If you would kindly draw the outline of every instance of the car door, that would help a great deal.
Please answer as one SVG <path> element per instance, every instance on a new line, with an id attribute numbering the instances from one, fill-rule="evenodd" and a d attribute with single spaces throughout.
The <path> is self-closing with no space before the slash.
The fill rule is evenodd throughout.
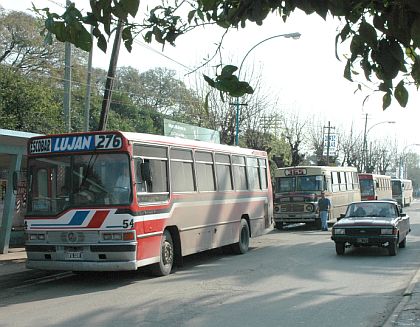
<path id="1" fill-rule="evenodd" d="M 399 218 L 399 223 L 400 237 L 400 241 L 404 239 L 409 232 L 410 230 L 410 223 L 409 216 L 405 213 L 400 212 L 398 207 L 396 207 L 397 212 L 398 210 Z"/>

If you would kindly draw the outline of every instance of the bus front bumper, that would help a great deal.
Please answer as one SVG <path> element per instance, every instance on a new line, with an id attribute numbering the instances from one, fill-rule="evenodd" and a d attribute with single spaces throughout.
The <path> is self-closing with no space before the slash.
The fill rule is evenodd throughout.
<path id="1" fill-rule="evenodd" d="M 138 267 L 136 261 L 108 262 L 90 262 L 82 261 L 84 262 L 70 261 L 47 261 L 27 260 L 26 267 L 32 269 L 48 270 L 61 271 L 121 271 L 136 270 Z"/>
<path id="2" fill-rule="evenodd" d="M 138 269 L 138 262 L 136 259 L 136 243 L 130 244 L 93 244 L 89 245 L 83 244 L 76 244 L 71 246 L 39 244 L 26 244 L 27 261 L 25 266 L 28 268 L 40 269 L 44 270 L 103 271 L 134 270 Z"/>
<path id="3" fill-rule="evenodd" d="M 288 223 L 315 222 L 319 217 L 317 214 L 313 213 L 283 213 L 279 214 L 274 214 L 274 220 L 275 222 L 279 222 Z"/>

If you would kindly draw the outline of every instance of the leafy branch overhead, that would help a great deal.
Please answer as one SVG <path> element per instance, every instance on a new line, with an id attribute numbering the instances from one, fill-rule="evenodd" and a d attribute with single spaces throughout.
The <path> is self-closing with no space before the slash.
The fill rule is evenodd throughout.
<path id="1" fill-rule="evenodd" d="M 63 15 L 51 13 L 48 8 L 36 10 L 45 17 L 46 39 L 51 42 L 53 34 L 61 41 L 67 41 L 84 50 L 89 50 L 93 44 L 85 25 L 91 25 L 99 48 L 106 52 L 107 46 L 107 39 L 112 33 L 112 27 L 116 20 L 124 21 L 123 42 L 130 52 L 135 33 L 142 33 L 144 40 L 148 42 L 156 41 L 164 45 L 168 43 L 174 45 L 177 38 L 195 27 L 210 24 L 216 24 L 224 28 L 237 27 L 245 28 L 247 22 L 254 22 L 261 25 L 268 14 L 275 12 L 285 21 L 297 8 L 308 14 L 315 13 L 325 19 L 328 14 L 340 18 L 344 24 L 336 39 L 336 49 L 341 42 L 350 41 L 350 54 L 344 69 L 344 77 L 352 82 L 359 70 L 363 72 L 366 79 L 370 81 L 374 78 L 380 81 L 378 90 L 384 92 L 383 101 L 383 109 L 387 108 L 394 97 L 403 108 L 407 105 L 409 95 L 406 86 L 413 83 L 417 88 L 420 83 L 420 0 L 399 0 L 367 1 L 362 0 L 344 1 L 298 0 L 273 1 L 223 0 L 172 1 L 166 0 L 149 11 L 149 15 L 141 25 L 128 22 L 130 17 L 136 17 L 140 0 L 90 0 L 91 11 L 84 15 L 72 4 Z M 240 96 L 253 90 L 248 83 L 241 81 L 233 74 L 235 66 L 226 66 L 222 73 L 214 79 L 205 76 L 205 80 L 212 86 L 233 96 Z"/>
<path id="2" fill-rule="evenodd" d="M 238 68 L 232 65 L 227 65 L 222 68 L 221 74 L 217 76 L 214 80 L 206 75 L 203 75 L 206 82 L 212 87 L 218 89 L 221 93 L 227 93 L 233 97 L 240 97 L 246 94 L 251 94 L 255 91 L 253 89 L 247 82 L 239 81 L 237 76 L 233 75 L 233 74 Z"/>

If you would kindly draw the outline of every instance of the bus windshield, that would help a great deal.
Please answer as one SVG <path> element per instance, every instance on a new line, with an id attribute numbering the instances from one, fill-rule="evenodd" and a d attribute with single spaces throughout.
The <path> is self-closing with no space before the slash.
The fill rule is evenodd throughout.
<path id="1" fill-rule="evenodd" d="M 400 181 L 392 181 L 392 195 L 401 195 L 402 193 L 402 186 Z"/>
<path id="2" fill-rule="evenodd" d="M 283 192 L 306 191 L 320 191 L 324 190 L 323 176 L 319 175 L 314 175 L 310 176 L 304 176 L 286 177 L 282 177 L 276 178 L 276 192 Z"/>
<path id="3" fill-rule="evenodd" d="M 103 154 L 71 155 L 31 158 L 28 163 L 28 215 L 55 215 L 69 208 L 78 207 L 116 205 L 130 204 L 131 190 L 129 162 L 129 155 L 121 153 Z"/>
<path id="4" fill-rule="evenodd" d="M 360 179 L 359 181 L 360 185 L 360 189 L 362 197 L 363 196 L 374 196 L 374 181 L 370 179 Z"/>

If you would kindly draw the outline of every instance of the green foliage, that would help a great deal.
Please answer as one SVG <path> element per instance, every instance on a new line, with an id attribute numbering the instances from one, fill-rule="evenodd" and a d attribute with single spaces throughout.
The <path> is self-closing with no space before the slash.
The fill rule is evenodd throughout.
<path id="1" fill-rule="evenodd" d="M 55 133 L 60 131 L 62 127 L 62 112 L 55 100 L 56 95 L 55 90 L 46 83 L 38 80 L 36 82 L 15 72 L 6 66 L 0 66 L 0 128 L 13 129 L 38 133 Z"/>
<path id="2" fill-rule="evenodd" d="M 363 71 L 366 79 L 370 81 L 372 76 L 379 78 L 388 88 L 379 88 L 385 93 L 383 107 L 384 109 L 391 104 L 392 94 L 402 106 L 409 99 L 401 85 L 394 93 L 392 81 L 411 67 L 411 80 L 404 80 L 403 84 L 414 82 L 417 87 L 420 83 L 419 58 L 415 53 L 420 48 L 420 6 L 418 0 L 372 1 L 337 1 L 303 0 L 272 1 L 268 0 L 255 1 L 241 0 L 201 0 L 194 2 L 183 2 L 173 6 L 172 1 L 166 0 L 162 4 L 151 9 L 148 17 L 140 27 L 144 30 L 144 39 L 148 42 L 155 40 L 160 43 L 174 45 L 177 38 L 196 26 L 215 23 L 224 28 L 237 27 L 245 27 L 248 20 L 261 25 L 269 13 L 278 12 L 284 21 L 298 8 L 308 14 L 315 13 L 325 19 L 328 14 L 339 17 L 346 23 L 336 37 L 336 48 L 339 41 L 350 41 L 351 55 L 344 69 L 344 77 L 351 81 L 359 68 Z M 127 23 L 123 38 L 127 49 L 131 51 L 134 25 L 128 21 L 129 16 L 134 17 L 139 5 L 139 0 L 122 0 L 118 1 L 99 0 L 90 2 L 92 9 L 83 18 L 77 9 L 71 5 L 63 15 L 51 14 L 48 9 L 38 10 L 45 17 L 48 40 L 53 33 L 60 40 L 69 41 L 84 49 L 90 49 L 90 44 L 82 22 L 94 26 L 94 35 L 100 48 L 106 52 L 106 43 L 104 34 L 100 32 L 99 27 L 103 28 L 106 35 L 110 36 L 112 21 L 118 19 Z M 252 92 L 252 88 L 245 82 L 240 81 L 233 73 L 232 66 L 228 66 L 227 70 L 215 78 L 205 77 L 206 81 L 221 92 L 226 92 L 233 96 L 240 96 Z M 403 56 L 407 49 L 411 50 L 411 55 Z"/>
<path id="3" fill-rule="evenodd" d="M 246 94 L 252 94 L 254 91 L 252 87 L 248 83 L 243 81 L 239 81 L 238 77 L 232 74 L 239 68 L 232 65 L 227 65 L 222 68 L 221 74 L 217 76 L 214 80 L 207 76 L 203 75 L 205 80 L 210 86 L 215 88 L 222 93 L 227 93 L 233 97 L 240 97 Z"/>

